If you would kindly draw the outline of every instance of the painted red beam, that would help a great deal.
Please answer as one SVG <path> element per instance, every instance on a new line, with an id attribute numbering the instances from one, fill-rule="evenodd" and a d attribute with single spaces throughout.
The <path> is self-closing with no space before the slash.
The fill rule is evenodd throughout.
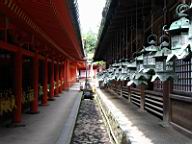
<path id="1" fill-rule="evenodd" d="M 22 48 L 8 43 L 3 41 L 0 41 L 0 49 L 3 49 L 7 51 L 15 53 L 19 51 L 20 51 L 22 55 L 32 57 L 34 56 L 34 52 L 29 51 Z M 40 60 L 45 59 L 45 57 L 39 54 L 38 55 L 39 59 L 42 59 Z"/>
<path id="2" fill-rule="evenodd" d="M 6 24 L 4 24 L 0 23 L 0 30 L 11 29 L 15 29 L 16 27 L 12 24 L 8 24 L 6 27 Z"/>
<path id="3" fill-rule="evenodd" d="M 20 48 L 13 45 L 11 45 L 5 42 L 1 41 L 0 42 L 0 49 L 3 49 L 7 51 L 16 53 L 16 52 L 20 50 Z"/>

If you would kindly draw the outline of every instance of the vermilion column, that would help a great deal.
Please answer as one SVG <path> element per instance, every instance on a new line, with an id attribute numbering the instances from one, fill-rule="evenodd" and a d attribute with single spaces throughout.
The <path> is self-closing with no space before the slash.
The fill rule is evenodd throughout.
<path id="1" fill-rule="evenodd" d="M 62 64 L 60 64 L 59 67 L 59 79 L 60 83 L 58 84 L 60 84 L 59 89 L 59 93 L 63 92 L 62 91 L 61 87 L 62 77 L 61 70 Z"/>
<path id="2" fill-rule="evenodd" d="M 43 87 L 43 94 L 42 101 L 42 105 L 47 105 L 48 95 L 47 90 L 48 86 L 47 88 L 48 80 L 48 60 L 46 56 L 44 63 L 44 72 Z"/>
<path id="3" fill-rule="evenodd" d="M 64 91 L 65 89 L 65 63 L 63 63 L 63 70 L 62 68 L 63 74 L 63 80 L 64 82 L 62 86 Z"/>
<path id="4" fill-rule="evenodd" d="M 70 80 L 69 72 L 69 68 L 68 61 L 65 61 L 65 75 L 64 73 L 65 77 L 65 89 L 68 89 L 69 87 L 69 78 Z"/>
<path id="5" fill-rule="evenodd" d="M 51 75 L 50 86 L 51 84 L 50 91 L 50 100 L 54 100 L 53 96 L 54 98 L 54 60 L 51 64 Z"/>
<path id="6" fill-rule="evenodd" d="M 21 108 L 22 110 L 22 56 L 21 52 L 17 52 L 15 56 L 15 63 L 14 61 L 15 69 L 15 84 L 14 88 L 15 86 L 14 90 L 15 88 L 16 107 L 14 113 L 14 122 L 16 123 L 20 123 L 22 119 Z"/>
<path id="7" fill-rule="evenodd" d="M 59 66 L 57 62 L 55 71 L 56 75 L 56 88 L 55 92 L 56 92 L 55 96 L 58 96 L 59 92 L 59 73 L 58 66 Z"/>
<path id="8" fill-rule="evenodd" d="M 39 63 L 38 56 L 36 53 L 35 56 L 33 58 L 33 80 L 34 94 L 34 100 L 32 101 L 31 110 L 32 113 L 38 113 L 38 89 L 39 75 Z"/>

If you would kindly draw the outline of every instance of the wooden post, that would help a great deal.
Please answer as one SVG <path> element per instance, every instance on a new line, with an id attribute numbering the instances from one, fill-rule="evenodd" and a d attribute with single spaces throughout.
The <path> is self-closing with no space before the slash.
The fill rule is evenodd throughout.
<path id="1" fill-rule="evenodd" d="M 169 117 L 170 111 L 170 96 L 169 98 L 170 90 L 170 81 L 166 80 L 168 81 L 163 82 L 163 121 L 164 125 L 168 125 L 169 124 L 170 116 Z"/>
<path id="2" fill-rule="evenodd" d="M 62 86 L 63 91 L 65 88 L 65 63 L 63 63 L 62 66 L 62 71 L 63 75 L 62 73 L 63 79 L 62 79 L 64 82 Z"/>
<path id="3" fill-rule="evenodd" d="M 69 87 L 69 81 L 70 77 L 69 72 L 69 61 L 67 59 L 65 62 L 65 89 L 68 89 Z"/>
<path id="4" fill-rule="evenodd" d="M 128 101 L 130 104 L 131 100 L 131 88 L 132 87 L 128 86 Z"/>
<path id="5" fill-rule="evenodd" d="M 144 111 L 145 99 L 145 88 L 143 84 L 140 86 L 140 96 L 141 94 L 140 103 L 140 110 L 143 111 Z"/>
<path id="6" fill-rule="evenodd" d="M 47 87 L 48 83 L 48 60 L 46 56 L 44 63 L 44 73 L 43 86 L 43 90 L 42 105 L 46 106 L 47 105 L 48 105 L 47 101 L 48 99 L 48 95 L 47 91 L 48 85 Z"/>
<path id="7" fill-rule="evenodd" d="M 59 65 L 57 61 L 55 71 L 56 81 L 56 85 L 55 96 L 59 96 L 59 72 L 58 68 L 59 70 Z"/>
<path id="8" fill-rule="evenodd" d="M 123 97 L 123 83 L 122 81 L 120 87 L 121 85 L 121 89 L 120 96 Z"/>
<path id="9" fill-rule="evenodd" d="M 14 113 L 14 117 L 13 121 L 16 123 L 20 123 L 22 120 L 22 115 L 21 111 L 22 107 L 22 55 L 20 51 L 18 51 L 15 56 L 14 67 L 15 65 L 15 82 L 14 87 L 15 93 L 16 107 Z"/>
<path id="10" fill-rule="evenodd" d="M 39 75 L 39 64 L 38 55 L 36 52 L 33 58 L 33 81 L 34 95 L 34 100 L 32 102 L 31 109 L 31 113 L 38 113 L 38 93 L 39 95 L 38 90 Z"/>
<path id="11" fill-rule="evenodd" d="M 62 93 L 62 64 L 60 64 L 59 67 L 59 78 L 60 82 L 59 93 Z"/>
<path id="12" fill-rule="evenodd" d="M 51 64 L 51 75 L 50 86 L 51 84 L 50 89 L 50 96 L 49 100 L 54 100 L 54 59 Z"/>

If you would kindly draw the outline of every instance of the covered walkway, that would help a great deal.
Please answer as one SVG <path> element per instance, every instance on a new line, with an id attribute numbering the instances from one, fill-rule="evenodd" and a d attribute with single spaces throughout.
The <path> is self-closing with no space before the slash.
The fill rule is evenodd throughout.
<path id="1" fill-rule="evenodd" d="M 128 141 L 134 144 L 191 144 L 192 140 L 177 131 L 170 126 L 163 127 L 162 122 L 159 118 L 158 118 L 144 111 L 142 111 L 136 106 L 132 104 L 127 101 L 122 97 L 121 97 L 116 94 L 112 93 L 112 91 L 109 91 L 97 89 L 98 98 L 104 113 L 105 113 L 109 123 L 110 123 L 112 132 L 113 135 L 115 140 L 119 143 L 128 143 Z M 121 137 L 122 135 L 127 136 L 125 137 Z"/>
<path id="2" fill-rule="evenodd" d="M 81 94 L 79 92 L 79 85 L 80 84 L 76 83 L 67 91 L 63 91 L 55 100 L 49 103 L 49 106 L 45 107 L 39 107 L 41 113 L 35 115 L 23 114 L 23 121 L 24 127 L 16 127 L 4 128 L 0 128 L 0 144 L 34 144 L 54 144 L 58 142 L 58 144 L 61 144 L 57 141 L 61 140 L 70 140 L 70 135 L 74 125 L 73 122 L 76 119 L 74 118 L 77 114 L 77 111 L 76 111 L 79 107 L 80 102 L 81 98 Z M 73 119 L 69 119 L 72 118 L 73 116 Z"/>

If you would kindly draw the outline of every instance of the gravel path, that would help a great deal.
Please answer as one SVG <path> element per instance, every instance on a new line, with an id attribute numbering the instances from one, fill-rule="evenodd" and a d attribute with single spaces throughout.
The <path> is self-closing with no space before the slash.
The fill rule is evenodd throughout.
<path id="1" fill-rule="evenodd" d="M 110 139 L 109 137 L 105 126 L 100 112 L 94 100 L 83 100 L 80 107 L 79 113 L 76 124 L 71 144 L 112 144 L 110 143 Z"/>

